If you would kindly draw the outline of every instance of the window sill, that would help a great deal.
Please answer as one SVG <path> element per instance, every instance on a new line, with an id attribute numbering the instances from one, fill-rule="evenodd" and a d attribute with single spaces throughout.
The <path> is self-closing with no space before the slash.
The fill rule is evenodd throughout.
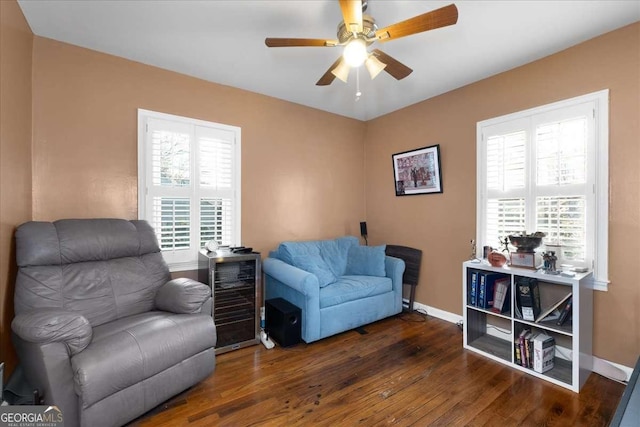
<path id="1" fill-rule="evenodd" d="M 593 289 L 593 290 L 606 292 L 608 291 L 608 287 L 609 281 L 607 280 L 599 280 L 594 278 L 592 281 L 591 285 Z"/>
<path id="2" fill-rule="evenodd" d="M 199 270 L 198 269 L 198 262 L 196 261 L 187 261 L 189 262 L 171 263 L 167 263 L 169 268 L 170 272 L 189 271 Z"/>

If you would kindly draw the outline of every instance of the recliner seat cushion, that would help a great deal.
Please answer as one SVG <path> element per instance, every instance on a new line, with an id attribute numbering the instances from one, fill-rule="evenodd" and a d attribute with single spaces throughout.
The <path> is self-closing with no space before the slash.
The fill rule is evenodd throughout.
<path id="1" fill-rule="evenodd" d="M 393 285 L 391 278 L 386 277 L 364 276 L 358 276 L 352 275 L 350 276 L 343 276 L 337 281 L 325 287 L 320 289 L 320 308 L 324 308 L 381 294 L 387 293 L 392 291 Z"/>
<path id="2" fill-rule="evenodd" d="M 94 328 L 92 342 L 80 353 L 71 358 L 76 393 L 80 396 L 81 406 L 86 408 L 106 397 L 157 374 L 215 345 L 216 335 L 211 315 L 176 314 L 165 312 L 153 311 L 117 320 Z"/>

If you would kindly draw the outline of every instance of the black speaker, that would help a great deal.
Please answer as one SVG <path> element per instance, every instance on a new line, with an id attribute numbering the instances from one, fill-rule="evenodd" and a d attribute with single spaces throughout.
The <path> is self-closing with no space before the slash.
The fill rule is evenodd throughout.
<path id="1" fill-rule="evenodd" d="M 270 299 L 265 301 L 265 327 L 270 337 L 283 347 L 288 347 L 301 342 L 301 309 L 287 301 L 281 298 Z"/>
<path id="2" fill-rule="evenodd" d="M 362 236 L 366 238 L 368 234 L 367 231 L 367 226 L 366 222 L 360 222 L 360 226 L 361 236 Z"/>

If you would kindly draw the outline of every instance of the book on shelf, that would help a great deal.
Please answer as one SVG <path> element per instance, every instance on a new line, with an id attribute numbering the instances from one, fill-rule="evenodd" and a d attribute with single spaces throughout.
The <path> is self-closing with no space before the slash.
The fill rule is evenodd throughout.
<path id="1" fill-rule="evenodd" d="M 530 330 L 524 337 L 525 357 L 526 362 L 525 367 L 528 368 L 532 368 L 532 361 L 533 355 L 532 342 L 533 334 Z"/>
<path id="2" fill-rule="evenodd" d="M 514 340 L 514 362 L 518 365 L 522 365 L 522 359 L 521 355 L 520 340 L 517 336 Z"/>
<path id="3" fill-rule="evenodd" d="M 555 349 L 555 339 L 547 334 L 541 333 L 533 337 L 533 368 L 535 372 L 543 373 L 553 368 L 554 367 Z"/>
<path id="4" fill-rule="evenodd" d="M 509 296 L 510 282 L 510 277 L 502 277 L 504 278 L 497 279 L 494 284 L 494 288 L 493 305 L 490 311 L 497 313 L 504 313 L 510 311 L 510 300 Z"/>
<path id="5" fill-rule="evenodd" d="M 558 320 L 565 305 L 568 299 L 572 297 L 572 293 L 570 292 L 559 300 L 546 310 L 542 312 L 535 321 L 536 324 L 544 320 L 545 321 Z"/>
<path id="6" fill-rule="evenodd" d="M 570 315 L 572 310 L 572 297 L 567 300 L 561 313 L 559 318 L 556 323 L 557 326 L 561 326 L 566 322 Z"/>
<path id="7" fill-rule="evenodd" d="M 535 321 L 539 315 L 541 310 L 540 305 L 540 293 L 536 278 L 519 277 L 516 281 L 517 300 L 518 300 L 522 313 L 522 320 Z"/>
<path id="8" fill-rule="evenodd" d="M 530 330 L 525 328 L 520 333 L 518 339 L 518 343 L 520 350 L 520 365 L 524 367 L 527 367 L 526 349 L 526 345 L 525 341 L 527 334 L 530 334 Z"/>

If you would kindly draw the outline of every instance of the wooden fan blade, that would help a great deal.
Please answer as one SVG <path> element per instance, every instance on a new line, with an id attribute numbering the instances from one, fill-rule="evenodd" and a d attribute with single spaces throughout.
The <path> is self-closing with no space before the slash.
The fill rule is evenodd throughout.
<path id="1" fill-rule="evenodd" d="M 374 49 L 372 53 L 378 60 L 387 65 L 384 70 L 385 71 L 398 80 L 400 80 L 406 77 L 411 74 L 413 70 L 392 57 L 377 49 Z"/>
<path id="2" fill-rule="evenodd" d="M 359 33 L 363 31 L 362 3 L 362 0 L 340 0 L 340 5 L 342 12 L 343 17 L 346 28 L 353 32 Z"/>
<path id="3" fill-rule="evenodd" d="M 456 5 L 453 4 L 446 6 L 386 27 L 376 31 L 376 37 L 382 42 L 403 37 L 422 32 L 451 25 L 456 24 L 458 19 L 458 11 Z"/>
<path id="4" fill-rule="evenodd" d="M 302 47 L 309 46 L 332 47 L 338 45 L 338 40 L 313 39 L 293 38 L 266 38 L 265 41 L 266 46 L 271 47 Z"/>
<path id="5" fill-rule="evenodd" d="M 335 79 L 335 75 L 330 72 L 335 69 L 341 62 L 343 59 L 342 54 L 329 68 L 325 73 L 318 81 L 315 85 L 321 86 L 330 85 L 333 81 Z"/>

